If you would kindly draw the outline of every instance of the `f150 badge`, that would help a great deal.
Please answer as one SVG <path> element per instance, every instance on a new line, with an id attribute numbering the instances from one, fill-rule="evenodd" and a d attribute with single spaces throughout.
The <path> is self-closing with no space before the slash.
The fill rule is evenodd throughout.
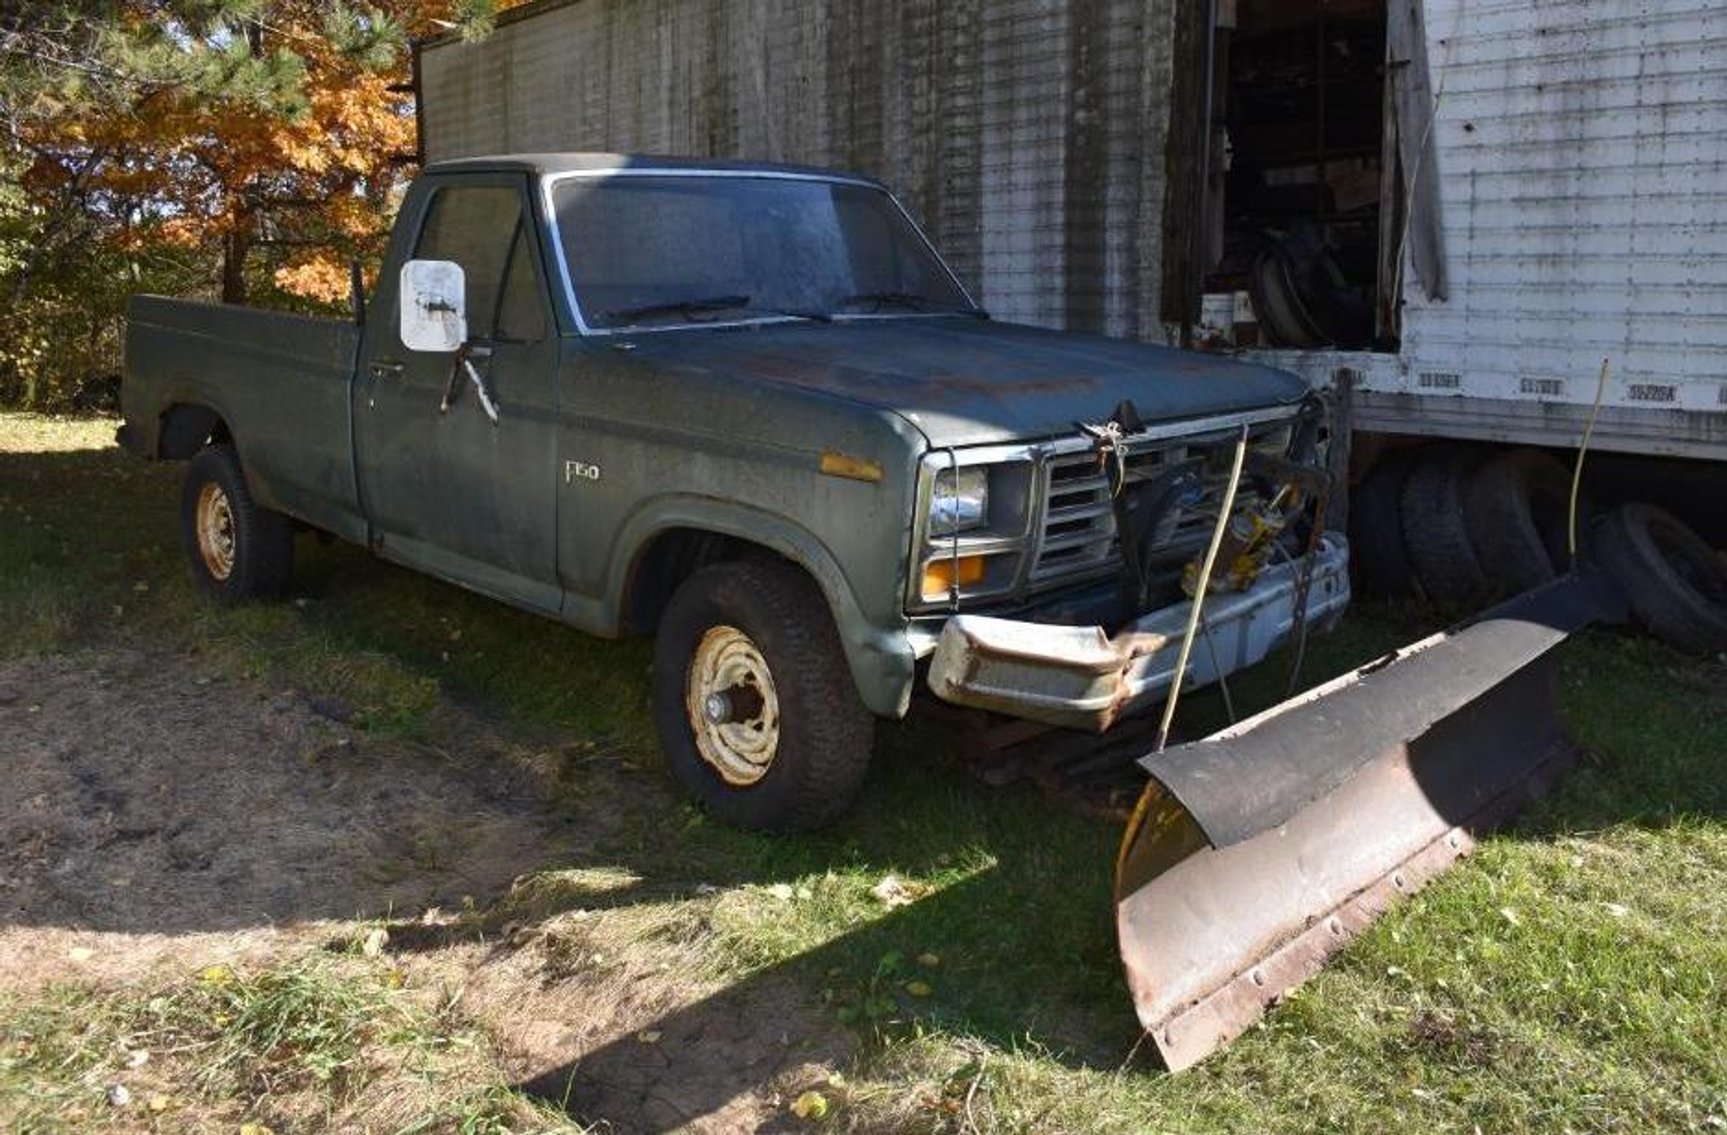
<path id="1" fill-rule="evenodd" d="M 598 465 L 567 459 L 564 463 L 564 479 L 566 484 L 571 484 L 578 479 L 594 482 L 601 480 L 601 470 Z"/>

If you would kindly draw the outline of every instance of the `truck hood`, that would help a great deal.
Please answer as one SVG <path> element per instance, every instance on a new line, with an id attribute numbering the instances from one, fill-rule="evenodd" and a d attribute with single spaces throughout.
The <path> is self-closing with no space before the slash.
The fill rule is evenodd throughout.
<path id="1" fill-rule="evenodd" d="M 1143 421 L 1167 421 L 1298 403 L 1308 388 L 1302 379 L 1287 372 L 1192 351 L 965 317 L 865 320 L 668 331 L 635 336 L 633 358 L 652 365 L 697 368 L 737 378 L 818 391 L 895 412 L 917 426 L 935 447 L 1029 441 L 1073 432 L 1077 421 L 1104 422 L 1123 400 L 1131 400 Z"/>

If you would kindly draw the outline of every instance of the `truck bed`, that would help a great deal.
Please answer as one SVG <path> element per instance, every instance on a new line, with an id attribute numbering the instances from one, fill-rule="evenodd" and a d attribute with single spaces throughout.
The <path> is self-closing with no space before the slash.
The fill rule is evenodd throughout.
<path id="1" fill-rule="evenodd" d="M 127 445 L 147 457 L 177 456 L 163 452 L 163 424 L 174 406 L 193 403 L 213 408 L 240 442 L 251 491 L 261 504 L 350 537 L 365 530 L 358 517 L 349 400 L 361 329 L 349 321 L 145 295 L 133 297 L 128 308 L 122 399 Z"/>

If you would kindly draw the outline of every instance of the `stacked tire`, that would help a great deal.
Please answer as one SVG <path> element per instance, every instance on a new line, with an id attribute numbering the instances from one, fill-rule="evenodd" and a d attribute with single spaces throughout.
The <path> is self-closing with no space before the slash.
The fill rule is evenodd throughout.
<path id="1" fill-rule="evenodd" d="M 1394 450 L 1378 461 L 1351 494 L 1351 541 L 1360 592 L 1383 597 L 1413 596 L 1448 606 L 1479 605 L 1533 588 L 1569 570 L 1571 470 L 1555 456 L 1533 449 L 1439 443 Z M 1644 629 L 1681 650 L 1708 655 L 1727 652 L 1727 561 L 1673 515 L 1640 502 L 1623 503 L 1597 519 L 1588 498 L 1579 498 L 1576 521 L 1581 554 L 1611 573 L 1627 594 L 1633 615 Z"/>
<path id="2" fill-rule="evenodd" d="M 1556 577 L 1569 567 L 1566 527 L 1570 474 L 1560 461 L 1542 451 L 1442 443 L 1395 450 L 1379 460 L 1355 490 L 1351 500 L 1351 538 L 1362 591 L 1388 597 L 1415 595 L 1436 603 L 1468 604 L 1519 592 Z M 1590 505 L 1582 500 L 1579 514 L 1586 521 Z"/>
<path id="3" fill-rule="evenodd" d="M 1590 549 L 1592 557 L 1618 581 L 1627 598 L 1633 617 L 1644 630 L 1684 652 L 1708 656 L 1727 653 L 1727 564 L 1721 555 L 1669 512 L 1644 503 L 1630 502 L 1613 509 L 1593 529 Z"/>

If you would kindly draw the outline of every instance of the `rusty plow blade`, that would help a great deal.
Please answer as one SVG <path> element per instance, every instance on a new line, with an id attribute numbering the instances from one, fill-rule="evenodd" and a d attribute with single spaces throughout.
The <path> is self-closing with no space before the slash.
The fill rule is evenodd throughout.
<path id="1" fill-rule="evenodd" d="M 1140 1021 L 1170 1071 L 1182 1070 L 1226 1044 L 1355 937 L 1395 900 L 1416 890 L 1471 850 L 1475 835 L 1503 821 L 1550 786 L 1575 760 L 1576 751 L 1558 716 L 1554 647 L 1589 622 L 1622 619 L 1624 600 L 1604 577 L 1570 575 L 1509 601 L 1462 627 L 1427 638 L 1208 738 L 1140 759 L 1151 780 L 1126 831 L 1117 866 L 1116 903 L 1120 950 Z"/>

